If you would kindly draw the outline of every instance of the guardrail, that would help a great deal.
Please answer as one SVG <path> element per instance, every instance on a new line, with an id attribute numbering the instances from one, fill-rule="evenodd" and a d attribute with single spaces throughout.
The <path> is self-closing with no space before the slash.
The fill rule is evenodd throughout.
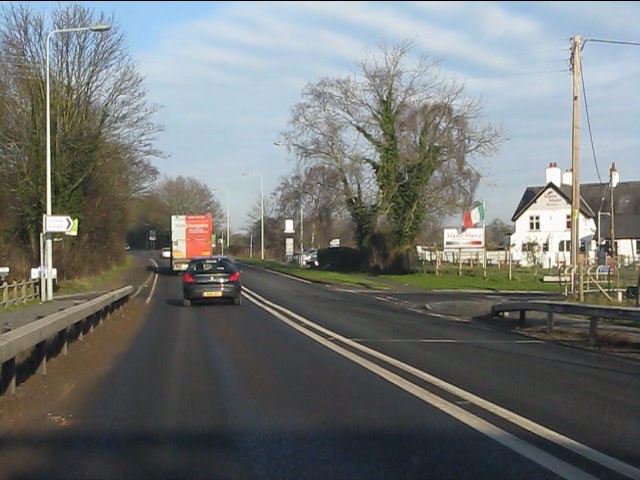
<path id="1" fill-rule="evenodd" d="M 11 284 L 4 282 L 0 283 L 0 307 L 4 308 L 11 305 L 19 303 L 25 303 L 31 299 L 38 298 L 40 295 L 40 279 L 18 282 L 14 282 Z"/>
<path id="2" fill-rule="evenodd" d="M 15 393 L 17 381 L 17 371 L 18 357 L 25 354 L 30 354 L 30 358 L 35 361 L 38 373 L 46 374 L 47 348 L 55 344 L 57 353 L 67 354 L 68 344 L 69 339 L 76 338 L 82 341 L 84 334 L 93 331 L 94 327 L 127 301 L 133 290 L 133 286 L 127 286 L 86 302 L 52 314 L 4 334 L 0 335 L 0 362 L 2 366 L 0 373 L 0 394 L 6 392 Z"/>
<path id="3" fill-rule="evenodd" d="M 613 319 L 628 320 L 640 322 L 640 309 L 628 307 L 609 307 L 593 305 L 587 305 L 564 302 L 554 302 L 529 301 L 525 302 L 508 302 L 500 304 L 496 304 L 492 306 L 492 315 L 501 315 L 506 312 L 515 311 L 519 311 L 519 317 L 520 325 L 524 326 L 526 319 L 526 312 L 529 311 L 547 312 L 547 333 L 552 333 L 553 329 L 554 314 L 566 314 L 587 317 L 590 319 L 589 335 L 588 339 L 589 343 L 594 343 L 597 337 L 598 327 L 598 321 L 601 319 Z"/>

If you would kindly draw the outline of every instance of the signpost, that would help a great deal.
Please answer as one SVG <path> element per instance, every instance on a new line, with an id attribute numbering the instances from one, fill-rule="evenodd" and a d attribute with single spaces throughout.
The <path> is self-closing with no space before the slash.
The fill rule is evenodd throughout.
<path id="1" fill-rule="evenodd" d="M 75 229 L 77 234 L 77 224 L 72 217 L 65 215 L 47 215 L 43 215 L 44 221 L 44 230 L 43 235 L 48 243 L 53 240 L 53 233 L 68 233 Z M 43 301 L 53 300 L 53 279 L 56 278 L 56 273 L 53 267 L 52 252 L 52 247 L 49 247 L 48 258 L 45 257 L 41 244 L 41 258 L 44 260 L 38 273 L 41 280 L 41 297 Z M 44 287 L 46 279 L 46 290 Z"/>
<path id="2" fill-rule="evenodd" d="M 45 233 L 63 233 L 67 232 L 71 230 L 74 224 L 74 220 L 70 216 L 56 215 L 45 215 Z"/>

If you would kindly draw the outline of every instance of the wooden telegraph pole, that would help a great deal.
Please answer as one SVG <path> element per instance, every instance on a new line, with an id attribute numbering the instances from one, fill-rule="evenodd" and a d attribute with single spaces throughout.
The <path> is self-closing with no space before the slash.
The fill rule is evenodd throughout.
<path id="1" fill-rule="evenodd" d="M 579 105 L 579 90 L 581 71 L 580 51 L 581 49 L 581 37 L 578 35 L 572 37 L 572 45 L 571 64 L 573 75 L 573 111 L 572 134 L 572 200 L 571 223 L 571 264 L 576 272 L 578 265 L 579 237 L 580 188 L 579 173 L 579 118 L 580 114 Z"/>

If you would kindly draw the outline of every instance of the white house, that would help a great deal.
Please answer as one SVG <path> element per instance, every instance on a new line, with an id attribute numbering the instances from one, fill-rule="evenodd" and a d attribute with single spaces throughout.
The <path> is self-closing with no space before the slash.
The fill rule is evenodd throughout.
<path id="1" fill-rule="evenodd" d="M 556 267 L 563 264 L 571 264 L 571 230 L 572 170 L 561 171 L 556 163 L 550 163 L 545 176 L 545 186 L 527 187 L 512 219 L 516 227 L 511 237 L 512 257 L 523 265 L 531 265 L 535 262 L 545 267 Z M 581 202 L 578 222 L 578 237 L 580 241 L 580 252 L 585 254 L 591 263 L 604 262 L 605 256 L 598 250 L 599 240 L 603 251 L 610 250 L 612 235 L 614 251 L 622 264 L 636 263 L 640 255 L 640 182 L 618 182 L 618 173 L 612 164 L 609 182 L 596 184 L 581 184 L 580 189 Z M 611 212 L 612 198 L 614 207 Z"/>

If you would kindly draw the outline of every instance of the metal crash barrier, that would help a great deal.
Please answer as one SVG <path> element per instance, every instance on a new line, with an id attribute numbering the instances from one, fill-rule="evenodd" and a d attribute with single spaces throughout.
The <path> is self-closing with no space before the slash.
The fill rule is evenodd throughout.
<path id="1" fill-rule="evenodd" d="M 93 331 L 94 327 L 127 302 L 133 291 L 133 286 L 127 286 L 86 302 L 52 314 L 23 326 L 0 335 L 0 362 L 2 366 L 0 373 L 0 394 L 7 392 L 15 393 L 17 381 L 17 366 L 19 356 L 30 355 L 37 365 L 37 373 L 46 374 L 47 349 L 48 344 L 56 343 L 58 352 L 66 356 L 69 339 L 77 338 L 81 341 L 84 334 Z"/>

